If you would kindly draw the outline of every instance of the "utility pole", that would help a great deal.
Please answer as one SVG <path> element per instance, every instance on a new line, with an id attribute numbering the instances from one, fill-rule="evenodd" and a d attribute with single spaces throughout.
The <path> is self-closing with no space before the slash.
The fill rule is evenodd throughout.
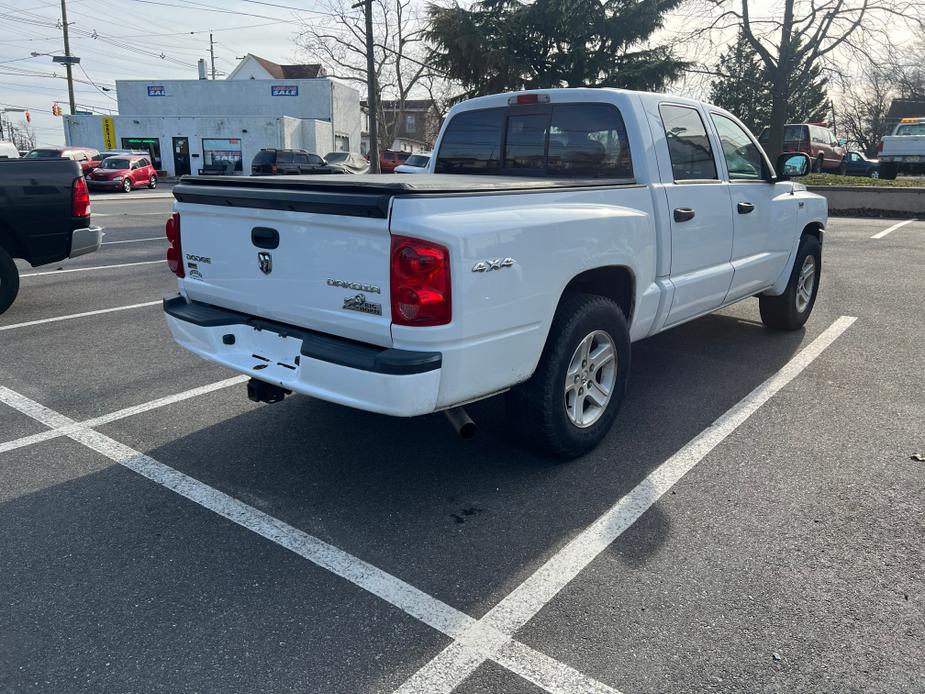
<path id="1" fill-rule="evenodd" d="M 352 6 L 356 7 L 364 6 L 365 18 L 367 73 L 368 102 L 369 134 L 369 151 L 370 171 L 375 174 L 380 172 L 378 130 L 378 92 L 373 49 L 374 45 L 372 15 L 372 0 L 364 0 Z"/>
<path id="2" fill-rule="evenodd" d="M 61 5 L 63 32 L 64 50 L 66 60 L 65 64 L 68 87 L 70 114 L 73 115 L 76 109 L 72 71 L 72 65 L 70 61 L 70 56 L 68 29 L 68 23 L 66 11 L 66 0 L 61 0 Z"/>
<path id="3" fill-rule="evenodd" d="M 216 78 L 215 57 L 213 35 L 210 31 L 209 39 L 210 45 L 211 69 L 211 77 L 214 82 Z"/>

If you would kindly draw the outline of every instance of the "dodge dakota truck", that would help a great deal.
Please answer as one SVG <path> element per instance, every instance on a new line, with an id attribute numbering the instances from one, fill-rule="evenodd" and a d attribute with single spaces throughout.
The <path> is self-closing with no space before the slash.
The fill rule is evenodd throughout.
<path id="1" fill-rule="evenodd" d="M 762 319 L 771 329 L 799 330 L 812 311 L 819 285 L 826 202 L 789 178 L 809 172 L 810 159 L 803 153 L 781 154 L 776 171 L 751 133 L 730 112 L 673 95 L 581 88 L 520 92 L 476 98 L 454 106 L 445 120 L 427 173 L 414 176 L 184 178 L 174 189 L 174 212 L 166 225 L 168 266 L 178 277 L 179 293 L 164 298 L 165 319 L 177 343 L 201 356 L 251 376 L 247 391 L 252 400 L 274 402 L 293 392 L 364 410 L 402 417 L 446 411 L 459 430 L 469 426 L 461 405 L 506 392 L 509 425 L 527 443 L 554 457 L 573 458 L 597 446 L 614 422 L 627 387 L 632 343 L 746 298 L 757 297 Z"/>
<path id="2" fill-rule="evenodd" d="M 925 118 L 903 118 L 894 129 L 892 135 L 884 136 L 878 146 L 878 155 L 880 163 L 879 172 L 879 177 L 889 180 L 894 180 L 899 172 L 914 175 L 925 173 Z"/>
<path id="3" fill-rule="evenodd" d="M 79 164 L 71 159 L 0 159 L 0 314 L 7 310 L 16 298 L 19 288 L 19 274 L 13 259 L 20 258 L 35 266 L 56 262 L 68 257 L 72 258 L 98 250 L 103 236 L 102 229 L 91 225 L 91 209 L 88 189 Z"/>

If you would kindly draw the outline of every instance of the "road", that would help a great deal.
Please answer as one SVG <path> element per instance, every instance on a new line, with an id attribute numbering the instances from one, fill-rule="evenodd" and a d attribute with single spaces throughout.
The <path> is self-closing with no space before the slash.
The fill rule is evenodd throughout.
<path id="1" fill-rule="evenodd" d="M 164 263 L 163 225 L 171 199 L 141 195 L 94 199 L 95 220 L 107 229 L 99 253 L 24 272 L 20 296 L 0 324 L 0 692 L 440 692 L 474 693 L 565 692 L 925 692 L 925 549 L 925 464 L 910 457 L 925 450 L 925 273 L 925 223 L 913 222 L 871 239 L 901 220 L 832 219 L 826 238 L 821 294 L 805 331 L 785 335 L 764 329 L 752 300 L 634 345 L 630 390 L 617 424 L 600 449 L 577 461 L 556 465 L 537 459 L 511 443 L 499 398 L 470 407 L 480 435 L 461 443 L 440 415 L 400 421 L 297 396 L 270 406 L 248 402 L 241 379 L 176 347 L 165 328 L 158 300 L 176 287 Z"/>

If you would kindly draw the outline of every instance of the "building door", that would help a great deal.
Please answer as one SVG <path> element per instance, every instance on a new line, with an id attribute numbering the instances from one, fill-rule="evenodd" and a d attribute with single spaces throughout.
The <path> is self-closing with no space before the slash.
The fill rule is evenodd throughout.
<path id="1" fill-rule="evenodd" d="M 174 172 L 175 176 L 189 175 L 191 173 L 190 162 L 189 141 L 187 137 L 173 137 L 173 148 Z"/>

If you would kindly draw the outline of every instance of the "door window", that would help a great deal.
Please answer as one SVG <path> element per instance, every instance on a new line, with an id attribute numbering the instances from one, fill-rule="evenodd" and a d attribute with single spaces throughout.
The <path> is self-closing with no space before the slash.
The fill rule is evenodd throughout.
<path id="1" fill-rule="evenodd" d="M 741 127 L 730 119 L 720 114 L 711 114 L 712 120 L 718 132 L 723 153 L 727 166 L 730 180 L 762 180 L 766 178 L 767 171 L 764 158 L 758 147 Z"/>
<path id="2" fill-rule="evenodd" d="M 664 104 L 659 107 L 665 132 L 675 181 L 690 180 L 709 180 L 718 179 L 716 166 L 712 150 L 705 126 L 699 112 L 692 107 Z"/>
<path id="3" fill-rule="evenodd" d="M 277 153 L 276 164 L 289 164 L 293 163 L 294 159 L 294 154 L 290 151 L 280 151 Z"/>
<path id="4" fill-rule="evenodd" d="M 300 164 L 306 164 L 306 165 L 310 163 L 309 157 L 304 153 L 295 153 L 294 155 L 295 163 Z"/>
<path id="5" fill-rule="evenodd" d="M 314 166 L 321 166 L 324 164 L 323 160 L 319 156 L 312 154 L 308 154 L 307 157 L 308 163 Z"/>

